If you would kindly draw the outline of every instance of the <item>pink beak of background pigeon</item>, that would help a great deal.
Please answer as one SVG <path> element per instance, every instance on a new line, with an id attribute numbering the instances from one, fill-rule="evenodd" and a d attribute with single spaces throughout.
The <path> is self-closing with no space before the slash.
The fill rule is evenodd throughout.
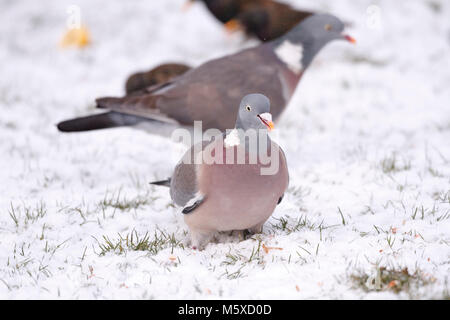
<path id="1" fill-rule="evenodd" d="M 356 43 L 356 40 L 352 37 L 348 35 L 343 35 L 346 40 L 354 44 Z"/>
<path id="2" fill-rule="evenodd" d="M 272 115 L 269 113 L 261 113 L 263 114 L 259 114 L 258 117 L 268 129 L 270 131 L 274 129 L 274 123 L 272 121 Z"/>

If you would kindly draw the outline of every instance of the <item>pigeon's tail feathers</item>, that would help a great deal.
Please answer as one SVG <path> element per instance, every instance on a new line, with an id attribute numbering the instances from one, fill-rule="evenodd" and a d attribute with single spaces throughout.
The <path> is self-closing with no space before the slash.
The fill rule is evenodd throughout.
<path id="1" fill-rule="evenodd" d="M 143 119 L 151 120 L 173 124 L 179 124 L 177 120 L 161 112 L 157 107 L 157 102 L 160 97 L 158 94 L 137 91 L 122 98 L 106 97 L 96 99 L 97 107 L 99 108 L 108 109 L 117 113 L 139 117 Z M 158 85 L 154 87 L 160 86 Z"/>
<path id="2" fill-rule="evenodd" d="M 150 182 L 150 184 L 155 185 L 161 186 L 170 187 L 171 179 L 172 178 L 167 178 L 169 179 L 163 180 L 158 181 Z"/>
<path id="3" fill-rule="evenodd" d="M 57 124 L 58 130 L 62 132 L 76 132 L 93 130 L 125 126 L 129 126 L 137 124 L 145 119 L 137 116 L 124 114 L 119 113 L 110 111 L 110 112 L 83 117 L 73 119 L 64 121 Z"/>

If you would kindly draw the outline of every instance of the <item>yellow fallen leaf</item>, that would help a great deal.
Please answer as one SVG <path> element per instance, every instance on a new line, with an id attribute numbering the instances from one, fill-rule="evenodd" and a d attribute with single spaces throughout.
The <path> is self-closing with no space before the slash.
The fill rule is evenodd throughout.
<path id="1" fill-rule="evenodd" d="M 87 28 L 83 26 L 82 26 L 78 28 L 69 29 L 64 35 L 60 43 L 61 47 L 76 47 L 81 48 L 87 46 L 91 41 L 89 32 Z"/>

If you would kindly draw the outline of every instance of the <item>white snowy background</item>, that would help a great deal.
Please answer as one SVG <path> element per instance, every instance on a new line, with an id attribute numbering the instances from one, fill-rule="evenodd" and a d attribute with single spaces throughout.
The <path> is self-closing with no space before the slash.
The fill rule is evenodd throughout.
<path id="1" fill-rule="evenodd" d="M 263 234 L 241 241 L 236 236 L 223 235 L 200 252 L 189 248 L 187 229 L 179 210 L 172 206 L 168 189 L 149 186 L 149 181 L 170 176 L 181 147 L 169 139 L 129 127 L 74 134 L 60 134 L 54 125 L 61 120 L 94 112 L 95 97 L 123 95 L 125 78 L 131 73 L 171 61 L 193 65 L 258 44 L 256 40 L 246 41 L 242 35 L 228 35 L 201 3 L 183 12 L 184 0 L 144 1 L 99 1 L 76 0 L 0 1 L 0 299 L 183 299 L 187 298 L 284 299 L 449 299 L 450 245 L 450 2 L 442 0 L 388 1 L 287 1 L 297 7 L 333 13 L 353 25 L 347 31 L 357 39 L 357 45 L 333 42 L 318 55 L 302 79 L 287 110 L 276 124 L 275 138 L 286 152 L 291 176 L 289 191 L 265 226 Z M 82 22 L 91 32 L 92 44 L 84 49 L 61 49 L 58 44 L 66 29 L 67 9 L 72 3 L 80 7 Z M 394 278 L 371 287 L 370 282 L 388 269 Z M 405 286 L 394 277 L 403 271 L 410 284 Z"/>

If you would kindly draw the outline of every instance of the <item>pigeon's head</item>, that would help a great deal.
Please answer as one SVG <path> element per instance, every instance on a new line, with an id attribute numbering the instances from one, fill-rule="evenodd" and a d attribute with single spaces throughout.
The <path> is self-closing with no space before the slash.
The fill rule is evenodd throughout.
<path id="1" fill-rule="evenodd" d="M 240 104 L 236 124 L 236 128 L 245 130 L 252 129 L 256 130 L 261 129 L 265 129 L 272 130 L 274 127 L 272 120 L 272 117 L 270 113 L 270 102 L 268 98 L 262 94 L 257 93 L 247 95 L 242 99 Z"/>
<path id="2" fill-rule="evenodd" d="M 340 19 L 330 14 L 315 14 L 305 19 L 297 26 L 292 30 L 290 35 L 295 42 L 296 38 L 302 42 L 316 42 L 321 44 L 322 46 L 333 40 L 345 40 L 354 43 L 355 41 L 353 38 L 343 33 L 345 25 Z"/>
<path id="3" fill-rule="evenodd" d="M 317 53 L 328 43 L 334 40 L 345 40 L 352 43 L 356 43 L 355 39 L 350 36 L 343 33 L 345 25 L 339 18 L 329 14 L 315 14 L 308 17 L 301 22 L 288 33 L 284 36 L 274 41 L 275 51 L 276 53 L 278 48 L 280 53 L 284 58 L 290 51 L 295 51 L 301 59 L 301 64 L 298 66 L 303 68 L 309 65 L 309 64 Z"/>

